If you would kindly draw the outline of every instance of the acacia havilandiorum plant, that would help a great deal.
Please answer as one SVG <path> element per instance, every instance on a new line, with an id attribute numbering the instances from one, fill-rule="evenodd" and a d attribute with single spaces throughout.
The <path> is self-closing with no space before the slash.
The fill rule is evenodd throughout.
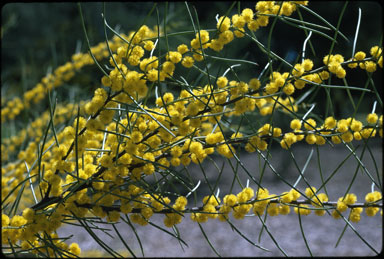
<path id="1" fill-rule="evenodd" d="M 320 34 L 336 45 L 336 37 L 346 38 L 339 30 L 330 24 L 318 25 L 292 17 L 301 10 L 310 12 L 307 1 L 277 2 L 259 1 L 254 9 L 244 8 L 231 16 L 233 4 L 227 14 L 218 15 L 214 29 L 200 29 L 197 12 L 185 3 L 186 11 L 191 19 L 193 31 L 178 33 L 169 32 L 159 23 L 153 30 L 144 24 L 126 35 L 115 31 L 108 23 L 104 11 L 103 16 L 105 34 L 114 33 L 112 39 L 90 47 L 84 19 L 82 24 L 89 48 L 88 53 L 76 53 L 71 60 L 43 78 L 37 85 L 22 96 L 2 101 L 1 117 L 3 125 L 17 119 L 20 113 L 36 105 L 87 66 L 98 66 L 101 72 L 100 84 L 94 91 L 92 98 L 79 103 L 57 104 L 50 100 L 50 107 L 27 128 L 2 141 L 2 248 L 4 253 L 16 255 L 25 251 L 40 256 L 79 256 L 81 251 L 79 245 L 57 235 L 56 230 L 65 224 L 78 221 L 110 255 L 117 255 L 99 240 L 92 230 L 89 219 L 112 223 L 123 221 L 131 225 L 148 225 L 154 213 L 164 214 L 164 227 L 174 229 L 187 216 L 200 224 L 215 219 L 230 223 L 229 218 L 242 219 L 247 215 L 286 215 L 292 211 L 300 215 L 315 214 L 319 216 L 327 215 L 351 224 L 359 222 L 363 212 L 371 217 L 382 211 L 382 175 L 372 176 L 360 161 L 364 172 L 372 181 L 372 191 L 366 194 L 365 200 L 359 202 L 355 194 L 348 192 L 342 197 L 329 197 L 324 189 L 331 176 L 320 186 L 309 185 L 304 191 L 287 182 L 287 189 L 278 194 L 269 193 L 267 186 L 244 168 L 249 181 L 240 192 L 219 194 L 217 184 L 206 182 L 211 191 L 196 207 L 191 206 L 189 196 L 197 191 L 200 184 L 192 181 L 182 169 L 192 163 L 200 166 L 204 160 L 217 154 L 242 164 L 237 154 L 243 150 L 265 160 L 266 164 L 273 169 L 267 157 L 273 142 L 289 152 L 294 143 L 301 142 L 311 145 L 345 145 L 353 155 L 353 141 L 368 142 L 382 137 L 382 115 L 376 113 L 376 106 L 383 106 L 371 74 L 382 68 L 382 48 L 379 42 L 368 50 L 354 50 L 350 58 L 331 51 L 313 59 L 305 49 L 312 34 Z M 260 28 L 274 25 L 278 18 L 304 30 L 307 36 L 303 46 L 303 53 L 292 65 L 260 42 L 256 36 Z M 307 103 L 307 97 L 319 89 L 329 94 L 330 89 L 359 92 L 361 97 L 357 104 L 352 101 L 355 111 L 348 117 L 337 118 L 333 115 L 324 116 L 313 112 L 314 105 Z M 257 64 L 251 61 L 220 56 L 222 52 L 238 41 L 251 41 L 269 57 L 268 64 Z M 252 78 L 241 78 L 235 71 L 236 63 L 265 66 L 264 71 Z M 367 114 L 365 120 L 358 120 L 355 115 L 365 94 L 377 97 L 371 113 Z M 366 70 L 367 84 L 362 87 L 349 86 L 346 82 L 347 75 L 357 70 Z M 245 114 L 257 114 L 264 123 L 253 124 L 249 121 L 231 125 L 231 119 L 238 118 L 247 120 Z M 171 38 L 185 33 L 192 38 L 173 49 L 167 44 Z M 187 82 L 181 71 L 196 71 L 205 80 Z M 215 72 L 210 67 L 213 61 L 224 62 L 225 71 Z M 277 113 L 289 119 L 289 125 L 282 125 L 272 119 Z M 173 183 L 182 186 L 187 194 L 176 193 Z M 332 38 L 320 30 L 330 30 L 336 34 Z M 334 85 L 336 80 L 342 80 L 345 85 Z M 272 170 L 280 179 L 285 180 L 277 171 Z M 26 138 L 29 143 L 22 145 Z"/>

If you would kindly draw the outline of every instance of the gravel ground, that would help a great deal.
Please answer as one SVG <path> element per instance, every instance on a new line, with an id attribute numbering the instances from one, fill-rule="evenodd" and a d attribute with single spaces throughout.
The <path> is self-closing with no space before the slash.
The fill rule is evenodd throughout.
<path id="1" fill-rule="evenodd" d="M 210 220 L 206 223 L 201 224 L 213 246 L 220 255 L 225 257 L 284 256 L 275 243 L 289 256 L 310 256 L 300 229 L 298 215 L 292 212 L 287 216 L 268 217 L 266 225 L 275 242 L 264 229 L 259 243 L 259 235 L 262 224 L 257 217 L 247 217 L 243 220 L 230 220 L 241 232 L 253 242 L 271 251 L 264 251 L 252 245 L 243 238 L 226 223 L 215 220 Z M 360 239 L 363 238 L 376 252 L 381 252 L 383 240 L 383 226 L 382 217 L 379 213 L 374 217 L 367 217 L 363 211 L 360 223 L 353 223 L 353 226 L 359 234 L 361 238 L 348 226 L 337 248 L 334 247 L 346 224 L 342 219 L 336 220 L 326 214 L 322 217 L 317 216 L 313 213 L 307 216 L 301 216 L 302 225 L 309 248 L 314 256 L 372 256 L 376 253 Z M 180 243 L 173 237 L 151 226 L 142 227 L 137 225 L 136 229 L 143 245 L 145 257 L 217 257 L 215 253 L 208 244 L 196 222 L 191 221 L 188 215 L 178 227 L 181 237 L 188 245 L 181 247 Z M 330 200 L 336 200 L 345 193 L 355 173 L 358 162 L 352 155 L 340 168 L 337 173 L 327 184 Z M 319 187 L 321 183 L 316 148 L 311 146 L 298 144 L 294 149 L 294 154 L 299 168 L 302 169 L 313 147 L 314 152 L 305 172 L 305 178 L 312 186 Z M 326 146 L 318 148 L 322 174 L 325 180 L 334 171 L 347 156 L 350 152 L 344 147 L 340 145 L 333 148 Z M 271 152 L 272 156 L 270 160 L 276 171 L 292 184 L 296 181 L 299 173 L 288 152 L 277 148 Z M 375 139 L 376 143 L 370 147 L 376 163 L 376 167 L 370 154 L 367 149 L 361 160 L 370 174 L 377 180 L 378 173 L 383 180 L 382 153 L 381 141 Z M 60 236 L 74 234 L 72 242 L 79 242 L 83 250 L 102 250 L 88 234 L 83 229 L 73 226 L 65 226 L 58 231 Z M 356 194 L 359 202 L 363 202 L 365 194 L 371 191 L 371 180 L 363 170 L 359 169 L 350 191 Z M 280 193 L 291 189 L 271 171 L 267 169 L 264 176 L 262 185 L 272 193 Z M 137 256 L 142 256 L 140 247 L 132 230 L 124 222 L 117 225 L 125 240 Z M 258 179 L 260 166 L 258 156 L 254 154 L 242 154 L 240 158 L 250 173 Z M 220 183 L 221 197 L 228 193 L 233 177 L 233 171 L 227 162 Z M 114 239 L 101 232 L 97 232 L 102 240 L 115 250 L 125 250 L 118 237 Z M 209 178 L 215 179 L 218 174 L 212 163 L 208 161 L 204 166 L 209 174 Z M 191 166 L 189 170 L 204 182 L 204 178 L 198 167 Z M 163 227 L 163 215 L 154 215 L 150 220 Z M 208 194 L 208 190 L 203 185 L 198 190 L 199 195 L 203 196 Z M 245 183 L 248 176 L 243 171 L 239 170 L 240 177 Z M 302 190 L 306 189 L 305 183 L 302 179 L 297 187 Z M 356 155 L 360 157 L 363 146 L 356 150 Z M 220 167 L 223 163 L 221 159 L 214 159 Z"/>

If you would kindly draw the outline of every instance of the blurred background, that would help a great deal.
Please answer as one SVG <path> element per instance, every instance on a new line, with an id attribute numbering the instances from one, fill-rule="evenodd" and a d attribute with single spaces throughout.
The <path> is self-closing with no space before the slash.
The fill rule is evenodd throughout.
<path id="1" fill-rule="evenodd" d="M 1 58 L 2 64 L 1 77 L 2 85 L 1 94 L 7 99 L 33 87 L 47 72 L 48 68 L 55 68 L 70 60 L 71 55 L 78 51 L 86 52 L 87 50 L 77 3 L 8 3 L 2 7 L 1 48 Z M 348 42 L 339 36 L 332 53 L 340 53 L 347 59 L 351 57 L 352 46 L 358 19 L 358 8 L 362 11 L 361 21 L 356 51 L 362 50 L 368 53 L 372 46 L 382 44 L 382 7 L 377 1 L 352 1 L 347 4 L 339 29 L 348 38 Z M 106 3 L 106 17 L 109 24 L 118 31 L 126 33 L 138 28 L 153 6 L 153 2 L 142 2 L 138 3 Z M 277 21 L 272 34 L 271 49 L 289 62 L 293 62 L 302 49 L 302 45 L 306 36 L 302 30 Z M 145 23 L 152 28 L 157 24 L 157 12 L 158 10 L 160 25 L 164 26 L 164 18 L 166 13 L 167 31 L 174 32 L 193 29 L 184 2 L 174 2 L 167 3 L 160 2 Z M 236 40 L 231 47 L 227 47 L 221 54 L 226 57 L 244 58 L 259 63 L 259 67 L 244 67 L 237 73 L 247 79 L 258 75 L 267 62 L 266 56 L 250 40 Z M 211 29 L 216 27 L 215 15 L 225 15 L 232 2 L 205 1 L 203 2 L 188 2 L 193 16 L 195 7 L 199 18 L 201 29 Z M 81 3 L 89 38 L 92 46 L 105 40 L 102 16 L 103 3 Z M 310 8 L 336 27 L 345 2 L 341 1 L 316 1 L 308 3 Z M 322 58 L 330 51 L 331 41 L 314 33 L 311 39 L 315 52 L 307 45 L 308 56 L 315 60 L 315 67 L 322 65 Z M 93 84 L 98 84 L 101 73 L 96 69 L 91 69 L 74 78 L 71 83 L 73 89 L 80 85 L 87 85 L 92 88 Z M 332 95 L 336 115 L 350 114 L 351 102 L 345 102 L 345 91 L 333 90 Z M 354 73 L 348 74 L 348 85 L 362 87 L 366 79 L 366 72 L 356 69 Z M 255 2 L 237 2 L 232 9 L 231 15 L 247 7 L 254 9 Z M 263 44 L 267 44 L 270 26 L 257 30 L 256 35 Z M 325 25 L 320 19 L 302 9 L 301 14 L 304 20 L 318 24 Z M 190 34 L 169 42 L 170 47 L 175 47 L 184 40 L 188 42 L 193 38 Z M 360 111 L 365 113 L 371 109 L 373 100 L 370 96 L 366 96 L 366 105 L 360 106 Z M 320 111 L 325 95 L 324 91 L 320 91 L 315 100 Z M 373 74 L 378 86 L 382 85 L 382 75 L 381 71 Z M 84 98 L 83 91 L 71 95 L 77 98 Z M 352 90 L 352 95 L 357 99 L 361 93 Z M 324 30 L 329 36 L 334 37 L 334 32 Z M 66 97 L 67 91 L 59 92 Z M 112 33 L 108 31 L 108 37 L 113 37 Z M 292 17 L 299 18 L 296 12 Z M 283 67 L 284 72 L 289 69 Z M 381 94 L 382 88 L 378 87 Z"/>

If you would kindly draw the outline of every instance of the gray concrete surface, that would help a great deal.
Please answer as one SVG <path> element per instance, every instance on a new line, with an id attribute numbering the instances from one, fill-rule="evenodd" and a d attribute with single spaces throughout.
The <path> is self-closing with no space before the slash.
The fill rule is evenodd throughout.
<path id="1" fill-rule="evenodd" d="M 270 250 L 269 253 L 253 246 L 245 240 L 226 223 L 215 220 L 210 220 L 202 225 L 212 244 L 220 255 L 228 257 L 257 256 L 283 256 L 266 231 L 262 233 L 260 243 L 257 242 L 262 225 L 258 217 L 247 217 L 243 220 L 231 219 L 235 226 L 249 239 Z M 372 256 L 376 254 L 348 227 L 338 246 L 334 247 L 346 224 L 342 219 L 336 220 L 327 215 L 320 217 L 313 214 L 301 217 L 304 232 L 309 246 L 314 256 Z M 217 256 L 209 246 L 197 224 L 191 221 L 188 214 L 181 224 L 177 225 L 182 239 L 189 245 L 182 248 L 175 238 L 151 226 L 135 226 L 144 248 L 144 256 L 153 257 L 213 257 Z M 283 250 L 290 256 L 310 256 L 308 252 L 299 227 L 298 215 L 291 211 L 290 215 L 273 217 L 268 217 L 266 224 L 270 232 Z M 365 241 L 378 252 L 382 251 L 383 235 L 382 216 L 368 217 L 363 213 L 360 222 L 352 225 Z M 354 175 L 358 164 L 356 160 L 352 155 L 340 168 L 336 174 L 326 185 L 330 200 L 336 200 L 345 193 Z M 316 147 L 307 145 L 296 145 L 293 150 L 298 167 L 302 169 L 313 147 L 314 153 L 305 173 L 306 180 L 313 186 L 319 187 L 321 183 Z M 322 174 L 324 180 L 333 172 L 348 155 L 349 151 L 340 144 L 333 148 L 325 146 L 319 148 L 319 154 Z M 296 181 L 299 173 L 288 152 L 281 149 L 272 150 L 270 161 L 276 171 L 292 184 Z M 371 142 L 371 149 L 374 160 L 367 149 L 361 160 L 369 173 L 376 179 L 379 174 L 381 181 L 383 176 L 381 139 L 376 139 Z M 102 250 L 87 233 L 79 227 L 71 226 L 65 226 L 58 231 L 62 235 L 74 235 L 72 240 L 80 243 L 83 250 Z M 359 169 L 350 191 L 356 194 L 359 202 L 363 202 L 365 194 L 371 191 L 371 181 L 364 170 Z M 279 179 L 271 170 L 266 169 L 262 184 L 273 193 L 279 194 L 284 191 L 288 191 L 290 187 Z M 118 228 L 125 240 L 138 256 L 142 256 L 138 243 L 130 227 L 120 222 Z M 248 170 L 255 178 L 259 178 L 259 170 L 260 166 L 257 154 L 241 154 L 240 158 Z M 220 183 L 220 198 L 228 192 L 233 176 L 233 172 L 227 162 Z M 198 166 L 191 166 L 190 171 L 197 179 L 202 179 L 202 185 L 197 191 L 200 197 L 208 194 L 208 189 L 204 187 L 204 178 Z M 115 250 L 124 249 L 118 238 L 114 239 L 98 231 L 102 240 Z M 204 166 L 209 174 L 209 179 L 215 179 L 218 173 L 211 162 L 207 161 Z M 163 215 L 154 215 L 150 220 L 163 227 Z M 242 170 L 238 170 L 241 180 L 245 183 L 248 177 Z M 302 179 L 298 186 L 303 191 L 307 185 Z M 363 145 L 356 150 L 356 155 L 360 157 Z M 221 166 L 223 160 L 215 158 L 216 163 Z M 256 187 L 251 181 L 250 186 Z M 355 147 L 361 143 L 355 143 Z"/>

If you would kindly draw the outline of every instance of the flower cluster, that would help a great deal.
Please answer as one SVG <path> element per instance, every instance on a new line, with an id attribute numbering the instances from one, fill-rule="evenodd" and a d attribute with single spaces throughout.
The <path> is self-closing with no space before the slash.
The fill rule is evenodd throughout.
<path id="1" fill-rule="evenodd" d="M 2 123 L 6 122 L 8 120 L 13 120 L 25 109 L 31 108 L 31 105 L 36 105 L 46 97 L 47 93 L 69 81 L 85 66 L 90 66 L 95 64 L 90 54 L 77 53 L 72 56 L 72 60 L 59 67 L 49 74 L 42 78 L 42 80 L 33 88 L 25 92 L 24 93 L 22 101 L 18 96 L 4 104 L 2 99 L 1 119 Z M 100 60 L 109 56 L 106 45 L 102 43 L 90 49 L 97 60 Z"/>
<path id="2" fill-rule="evenodd" d="M 42 140 L 44 133 L 45 128 L 51 119 L 50 115 L 50 111 L 47 111 L 30 123 L 30 125 L 25 129 L 20 130 L 17 135 L 7 138 L 2 139 L 1 150 L 2 161 L 5 162 L 11 159 L 11 158 L 18 150 L 17 158 L 21 160 L 25 159 L 28 157 L 35 157 L 35 148 L 38 143 Z M 69 103 L 65 105 L 60 104 L 55 108 L 53 124 L 55 126 L 65 124 L 76 114 L 75 107 L 74 103 Z M 19 150 L 25 139 L 30 139 L 28 146 L 33 146 L 34 150 L 26 148 L 31 152 L 27 153 L 26 154 L 26 150 Z M 84 105 L 84 101 L 80 101 L 80 106 Z"/>
<path id="3" fill-rule="evenodd" d="M 368 72 L 375 72 L 376 70 L 376 64 L 378 64 L 382 69 L 383 67 L 383 59 L 382 50 L 383 49 L 378 46 L 373 46 L 370 50 L 371 59 L 366 59 L 366 53 L 362 51 L 358 51 L 350 61 L 353 61 L 353 63 L 348 63 L 348 67 L 352 68 L 356 68 L 358 66 L 362 69 L 366 70 Z"/>
<path id="4" fill-rule="evenodd" d="M 350 117 L 346 119 L 337 120 L 331 116 L 326 118 L 320 127 L 316 127 L 317 124 L 315 120 L 311 118 L 305 120 L 293 119 L 290 124 L 290 126 L 293 131 L 284 134 L 283 138 L 280 142 L 282 148 L 288 149 L 292 144 L 302 140 L 304 140 L 309 144 L 324 145 L 328 138 L 335 144 L 339 144 L 343 142 L 347 143 L 352 141 L 366 139 L 375 136 L 378 128 L 380 137 L 383 137 L 382 122 L 382 115 L 380 115 L 380 119 L 376 113 L 371 113 L 366 116 L 366 126 L 360 121 Z M 303 126 L 305 130 L 301 130 Z"/>
<path id="5" fill-rule="evenodd" d="M 84 190 L 70 197 L 66 205 L 58 204 L 47 209 L 51 215 L 42 214 L 31 208 L 25 208 L 21 216 L 17 215 L 11 218 L 2 213 L 2 241 L 14 244 L 20 239 L 22 249 L 33 249 L 33 253 L 38 253 L 45 245 L 38 240 L 38 235 L 48 234 L 57 241 L 56 245 L 64 250 L 68 250 L 72 254 L 79 255 L 80 249 L 76 243 L 67 246 L 53 231 L 62 225 L 61 221 L 66 218 L 66 213 L 71 213 L 78 218 L 85 216 L 89 210 L 93 215 L 102 218 L 106 217 L 107 221 L 112 222 L 118 221 L 121 215 L 131 213 L 130 220 L 134 223 L 141 225 L 147 225 L 150 218 L 154 213 L 165 213 L 164 226 L 170 227 L 181 222 L 185 212 L 190 211 L 192 221 L 203 223 L 210 219 L 228 220 L 230 212 L 235 219 L 242 219 L 250 212 L 259 216 L 266 213 L 270 216 L 285 215 L 289 214 L 293 206 L 295 214 L 308 215 L 313 211 L 318 216 L 322 216 L 328 213 L 336 219 L 343 217 L 342 213 L 350 209 L 348 220 L 357 223 L 360 219 L 360 214 L 365 210 L 367 216 L 375 216 L 380 209 L 377 202 L 383 198 L 381 192 L 376 191 L 369 193 L 365 196 L 365 203 L 356 204 L 357 198 L 355 194 L 349 193 L 339 198 L 337 202 L 329 202 L 326 193 L 319 193 L 316 188 L 312 186 L 305 189 L 304 200 L 298 200 L 302 194 L 298 189 L 292 189 L 279 195 L 269 193 L 267 188 L 259 188 L 256 192 L 250 187 L 246 187 L 236 195 L 232 194 L 225 195 L 222 202 L 220 198 L 212 195 L 203 197 L 203 207 L 190 210 L 186 208 L 188 202 L 186 197 L 180 195 L 171 207 L 169 198 L 146 193 L 139 187 L 130 185 L 127 191 L 118 193 L 124 198 L 119 206 L 113 206 L 113 196 L 97 195 L 91 198 L 86 197 Z M 50 255 L 53 250 L 49 250 Z"/>

